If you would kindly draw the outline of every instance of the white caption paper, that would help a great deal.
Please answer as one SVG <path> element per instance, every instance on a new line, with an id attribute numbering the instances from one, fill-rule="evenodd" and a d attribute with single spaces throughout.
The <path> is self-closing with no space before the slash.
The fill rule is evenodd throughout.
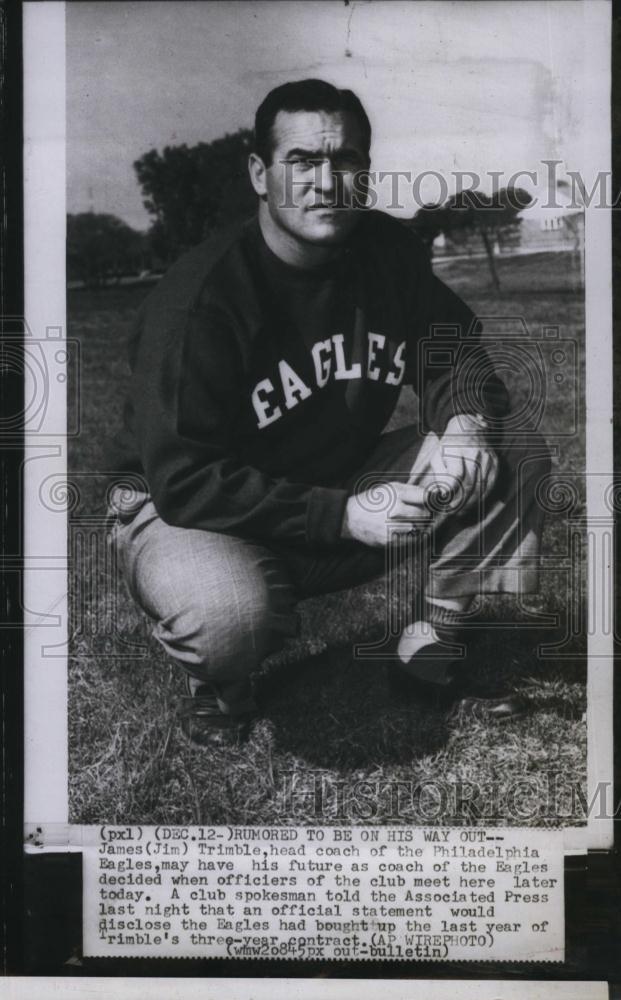
<path id="1" fill-rule="evenodd" d="M 84 859 L 84 953 L 88 956 L 133 956 L 344 960 L 527 961 L 564 961 L 563 866 L 562 831 L 402 828 L 120 827 L 85 828 Z"/>

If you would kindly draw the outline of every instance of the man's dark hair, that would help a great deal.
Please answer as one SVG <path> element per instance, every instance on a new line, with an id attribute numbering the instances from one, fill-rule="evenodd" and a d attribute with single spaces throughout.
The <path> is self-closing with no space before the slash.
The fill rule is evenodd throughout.
<path id="1" fill-rule="evenodd" d="M 360 100 L 351 90 L 340 90 L 327 82 L 317 79 L 307 79 L 285 83 L 270 91 L 257 110 L 255 118 L 255 151 L 267 167 L 271 164 L 273 147 L 272 136 L 272 127 L 279 111 L 295 112 L 306 111 L 348 112 L 356 118 L 360 127 L 366 152 L 369 153 L 371 141 L 371 127 L 368 117 Z"/>

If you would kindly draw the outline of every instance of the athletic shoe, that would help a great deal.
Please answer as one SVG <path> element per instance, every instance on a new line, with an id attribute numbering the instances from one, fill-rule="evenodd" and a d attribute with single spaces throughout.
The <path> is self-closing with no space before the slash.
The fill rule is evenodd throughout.
<path id="1" fill-rule="evenodd" d="M 461 689 L 465 675 L 463 667 L 464 632 L 456 627 L 419 621 L 413 635 L 415 650 L 407 661 L 402 660 L 398 653 L 402 637 L 393 637 L 387 652 L 387 662 L 389 681 L 396 694 L 410 695 L 436 703 L 440 707 L 451 704 Z"/>
<path id="2" fill-rule="evenodd" d="M 528 707 L 527 703 L 519 694 L 510 694 L 504 697 L 491 698 L 473 697 L 466 697 L 455 703 L 451 716 L 459 721 L 502 722 L 512 721 L 525 715 Z"/>
<path id="3" fill-rule="evenodd" d="M 386 664 L 389 684 L 393 694 L 403 701 L 413 701 L 444 712 L 457 719 L 501 722 L 525 715 L 526 702 L 513 692 L 500 697 L 477 697 L 468 695 L 470 671 L 465 658 L 459 656 L 462 634 L 436 627 L 435 632 L 439 642 L 432 641 L 424 646 L 405 663 L 397 657 L 398 637 L 392 641 Z"/>
<path id="4" fill-rule="evenodd" d="M 251 712 L 240 715 L 230 715 L 222 712 L 213 691 L 209 685 L 201 685 L 191 694 L 181 697 L 177 714 L 179 719 L 182 734 L 193 744 L 204 747 L 221 748 L 238 746 L 247 738 L 254 716 Z M 190 686 L 186 680 L 186 689 Z"/>

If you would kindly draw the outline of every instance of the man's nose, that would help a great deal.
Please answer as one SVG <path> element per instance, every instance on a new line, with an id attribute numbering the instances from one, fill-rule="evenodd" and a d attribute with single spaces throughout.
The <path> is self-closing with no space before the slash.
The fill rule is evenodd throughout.
<path id="1" fill-rule="evenodd" d="M 336 178 L 334 168 L 330 159 L 326 159 L 316 165 L 315 180 L 315 185 L 316 189 L 324 193 L 334 191 L 336 184 Z"/>

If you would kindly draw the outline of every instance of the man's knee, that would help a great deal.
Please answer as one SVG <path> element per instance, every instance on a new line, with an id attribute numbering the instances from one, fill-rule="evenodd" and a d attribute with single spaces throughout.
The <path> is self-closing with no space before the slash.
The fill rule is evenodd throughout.
<path id="1" fill-rule="evenodd" d="M 202 675 L 217 680 L 233 671 L 237 674 L 249 672 L 282 642 L 285 635 L 294 633 L 296 622 L 293 599 L 285 584 L 271 589 L 260 576 L 247 575 L 243 581 L 233 579 L 229 576 L 211 580 L 207 588 L 193 591 L 183 602 L 175 601 L 177 607 L 157 623 L 154 633 L 170 655 Z"/>
<path id="2" fill-rule="evenodd" d="M 249 670 L 277 645 L 282 634 L 291 634 L 295 627 L 293 590 L 281 561 L 267 549 L 230 536 L 166 526 L 152 509 L 145 524 L 133 523 L 121 529 L 116 540 L 123 574 L 133 597 L 154 623 L 154 634 L 171 656 L 198 674 L 229 668 L 232 663 Z"/>

